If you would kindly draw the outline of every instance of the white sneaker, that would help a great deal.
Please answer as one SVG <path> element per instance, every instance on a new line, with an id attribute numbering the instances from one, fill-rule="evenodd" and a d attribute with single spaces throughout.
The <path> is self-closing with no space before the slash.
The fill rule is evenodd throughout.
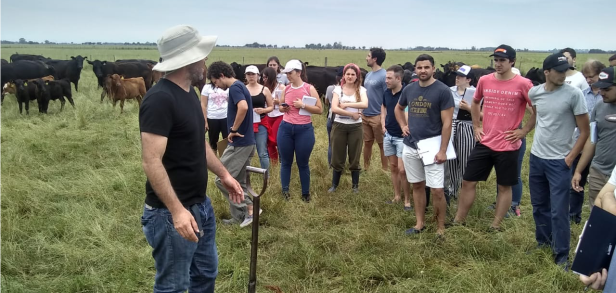
<path id="1" fill-rule="evenodd" d="M 251 214 L 249 217 L 248 215 L 240 225 L 241 228 L 245 227 L 249 225 L 253 222 L 253 217 Z M 263 211 L 261 208 L 259 211 L 259 215 L 261 215 Z"/>

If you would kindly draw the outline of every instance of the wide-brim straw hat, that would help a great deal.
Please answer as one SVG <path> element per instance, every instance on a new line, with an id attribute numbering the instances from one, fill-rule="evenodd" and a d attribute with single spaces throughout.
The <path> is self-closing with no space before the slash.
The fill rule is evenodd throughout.
<path id="1" fill-rule="evenodd" d="M 218 36 L 201 36 L 193 26 L 181 25 L 167 29 L 159 39 L 157 43 L 158 50 L 163 61 L 158 63 L 153 68 L 154 71 L 166 72 L 178 69 L 201 60 L 208 56 L 214 47 L 216 43 Z"/>

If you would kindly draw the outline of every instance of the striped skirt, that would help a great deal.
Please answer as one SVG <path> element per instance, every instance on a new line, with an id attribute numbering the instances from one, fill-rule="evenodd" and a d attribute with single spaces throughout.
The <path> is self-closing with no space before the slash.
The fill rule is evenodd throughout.
<path id="1" fill-rule="evenodd" d="M 453 144 L 456 154 L 457 159 L 449 160 L 447 161 L 446 166 L 449 179 L 447 186 L 450 196 L 457 198 L 462 181 L 462 177 L 465 171 L 468 159 L 476 143 L 474 136 L 473 126 L 471 121 L 462 121 L 454 119 L 452 125 Z"/>

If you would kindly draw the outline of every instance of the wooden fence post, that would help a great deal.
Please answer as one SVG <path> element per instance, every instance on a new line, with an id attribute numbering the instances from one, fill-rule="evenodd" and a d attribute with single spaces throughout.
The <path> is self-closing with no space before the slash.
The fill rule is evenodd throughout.
<path id="1" fill-rule="evenodd" d="M 327 67 L 328 59 L 328 57 L 325 57 L 325 65 L 323 66 Z"/>

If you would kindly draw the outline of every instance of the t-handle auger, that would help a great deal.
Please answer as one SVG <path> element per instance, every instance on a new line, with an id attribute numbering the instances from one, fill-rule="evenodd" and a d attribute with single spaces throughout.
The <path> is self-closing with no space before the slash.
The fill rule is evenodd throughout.
<path id="1" fill-rule="evenodd" d="M 246 166 L 246 185 L 248 193 L 253 197 L 253 219 L 252 228 L 251 247 L 250 266 L 249 277 L 248 292 L 252 293 L 256 292 L 256 279 L 257 257 L 259 222 L 260 198 L 265 192 L 267 188 L 269 174 L 267 169 L 263 169 L 250 166 Z M 250 177 L 250 173 L 257 173 L 263 175 L 263 185 L 259 195 L 254 191 L 251 185 Z"/>

